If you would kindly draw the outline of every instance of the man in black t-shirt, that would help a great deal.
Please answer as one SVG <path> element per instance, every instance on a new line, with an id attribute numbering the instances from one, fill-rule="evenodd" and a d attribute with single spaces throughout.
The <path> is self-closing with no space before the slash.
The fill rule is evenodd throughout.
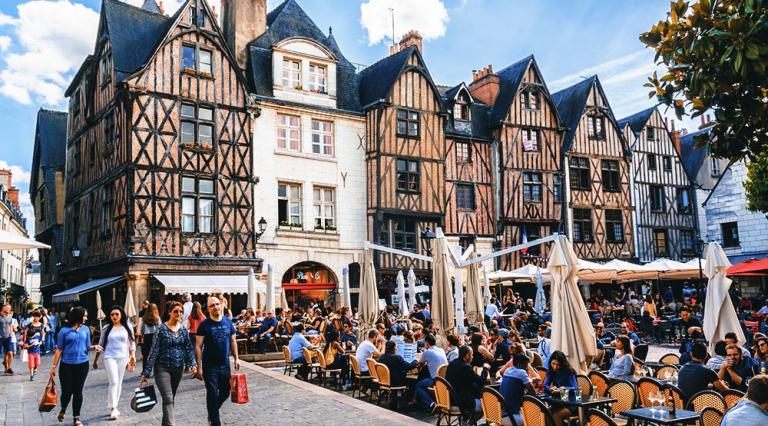
<path id="1" fill-rule="evenodd" d="M 677 323 L 677 327 L 681 328 L 682 337 L 685 339 L 694 339 L 703 338 L 702 322 L 693 316 L 689 307 L 682 307 L 680 314 L 680 318 Z"/>
<path id="2" fill-rule="evenodd" d="M 699 392 L 707 389 L 710 384 L 720 391 L 723 391 L 729 388 L 719 378 L 717 373 L 703 365 L 705 359 L 707 355 L 707 348 L 705 344 L 700 342 L 694 343 L 690 353 L 692 360 L 681 367 L 678 376 L 679 387 L 687 399 Z"/>

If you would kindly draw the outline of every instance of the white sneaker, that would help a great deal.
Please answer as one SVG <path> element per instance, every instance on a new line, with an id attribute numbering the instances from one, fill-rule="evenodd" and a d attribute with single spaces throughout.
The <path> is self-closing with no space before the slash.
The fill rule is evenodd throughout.
<path id="1" fill-rule="evenodd" d="M 119 412 L 116 408 L 113 408 L 110 415 L 110 420 L 116 420 L 118 417 L 120 413 Z"/>

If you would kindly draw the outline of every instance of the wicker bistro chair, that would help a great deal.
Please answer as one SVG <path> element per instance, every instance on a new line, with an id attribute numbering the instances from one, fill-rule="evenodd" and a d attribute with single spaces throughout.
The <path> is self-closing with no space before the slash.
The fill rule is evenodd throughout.
<path id="1" fill-rule="evenodd" d="M 517 426 L 517 425 L 505 400 L 499 392 L 490 387 L 484 387 L 481 393 L 481 404 L 486 424 L 496 426 Z M 504 416 L 505 413 L 509 414 L 509 418 Z"/>
<path id="2" fill-rule="evenodd" d="M 390 372 L 387 366 L 377 362 L 375 366 L 377 375 L 379 382 L 379 395 L 378 402 L 381 402 L 382 396 L 386 393 L 387 399 L 388 407 L 392 407 L 393 395 L 397 398 L 398 393 L 407 389 L 407 386 L 392 386 Z"/>
<path id="3" fill-rule="evenodd" d="M 720 426 L 722 422 L 724 417 L 724 413 L 713 407 L 704 407 L 700 414 L 700 426 Z"/>
<path id="4" fill-rule="evenodd" d="M 592 371 L 588 373 L 588 377 L 593 385 L 597 387 L 597 391 L 599 396 L 605 396 L 610 381 L 608 377 L 604 374 L 598 371 Z"/>
<path id="5" fill-rule="evenodd" d="M 320 363 L 314 361 L 320 351 L 310 351 L 307 347 L 302 348 L 302 352 L 309 368 L 310 369 L 308 375 L 307 380 L 311 381 L 312 375 L 314 372 L 315 378 L 319 378 L 321 374 L 321 367 Z"/>
<path id="6" fill-rule="evenodd" d="M 326 378 L 329 377 L 333 378 L 337 387 L 341 387 L 344 380 L 341 379 L 342 369 L 339 368 L 335 369 L 329 369 L 323 351 L 319 350 L 316 352 L 318 364 L 320 365 L 319 372 L 320 384 L 324 385 Z"/>
<path id="7" fill-rule="evenodd" d="M 728 410 L 737 404 L 746 394 L 742 392 L 734 389 L 731 389 L 724 391 L 722 395 L 726 404 L 727 409 Z"/>
<path id="8" fill-rule="evenodd" d="M 349 357 L 353 378 L 352 398 L 356 397 L 355 396 L 355 392 L 356 390 L 359 398 L 362 393 L 362 385 L 364 381 L 372 379 L 371 378 L 370 374 L 362 374 L 359 362 L 355 356 L 351 355 Z"/>
<path id="9" fill-rule="evenodd" d="M 448 421 L 444 425 L 461 425 L 463 416 L 463 414 L 459 406 L 451 404 L 456 398 L 452 386 L 444 378 L 437 376 L 439 377 L 435 377 L 435 383 L 434 387 L 435 391 L 435 397 L 438 415 L 436 425 L 438 426 L 443 425 L 442 420 Z"/>
<path id="10" fill-rule="evenodd" d="M 612 418 L 605 413 L 596 409 L 590 409 L 588 413 L 588 426 L 618 426 L 618 423 Z"/>
<path id="11" fill-rule="evenodd" d="M 536 368 L 540 367 L 544 367 L 544 365 L 543 358 L 537 353 L 539 352 L 532 352 L 533 356 L 533 360 L 531 363 L 532 366 Z"/>
<path id="12" fill-rule="evenodd" d="M 378 392 L 379 386 L 379 379 L 377 373 L 376 366 L 377 362 L 372 358 L 368 358 L 365 360 L 368 368 L 368 372 L 370 376 L 370 390 L 371 392 L 370 397 L 370 401 L 373 401 L 374 394 L 378 400 L 379 396 Z"/>
<path id="13" fill-rule="evenodd" d="M 655 373 L 656 378 L 664 378 L 665 373 L 669 371 L 676 373 L 680 370 L 674 365 L 664 365 L 656 370 Z"/>
<path id="14" fill-rule="evenodd" d="M 638 379 L 637 383 L 638 403 L 643 407 L 651 407 L 652 405 L 648 397 L 652 393 L 657 393 L 662 391 L 662 384 L 652 378 L 646 377 Z"/>
<path id="15" fill-rule="evenodd" d="M 583 398 L 591 397 L 592 389 L 592 383 L 590 379 L 585 375 L 577 375 L 576 377 L 578 385 L 581 391 Z"/>
<path id="16" fill-rule="evenodd" d="M 724 414 L 727 409 L 726 401 L 720 394 L 714 391 L 709 390 L 705 390 L 697 393 L 688 400 L 687 409 L 692 411 L 701 412 L 706 407 L 712 407 L 717 409 Z"/>
<path id="17" fill-rule="evenodd" d="M 684 393 L 677 387 L 673 385 L 669 384 L 664 384 L 662 387 L 663 394 L 667 400 L 672 397 L 676 408 L 684 409 L 685 403 L 687 399 Z"/>
<path id="18" fill-rule="evenodd" d="M 543 367 L 536 367 L 536 370 L 538 375 L 541 380 L 542 384 L 545 380 L 547 375 L 547 369 Z"/>
<path id="19" fill-rule="evenodd" d="M 288 338 L 289 339 L 293 336 L 294 332 L 294 330 L 293 326 L 290 321 L 287 321 L 287 320 L 283 322 L 284 327 L 286 331 L 286 335 Z"/>
<path id="20" fill-rule="evenodd" d="M 617 402 L 612 403 L 611 410 L 615 415 L 634 408 L 636 391 L 635 385 L 627 381 L 621 380 L 616 380 L 607 389 L 606 394 L 611 397 L 617 399 Z M 618 419 L 614 418 L 615 423 L 626 424 L 625 419 Z"/>
<path id="21" fill-rule="evenodd" d="M 437 371 L 437 376 L 442 377 L 444 378 L 448 367 L 448 364 L 444 364 L 439 367 Z"/>
<path id="22" fill-rule="evenodd" d="M 521 412 L 526 426 L 556 426 L 555 421 L 550 411 L 542 401 L 535 397 L 528 395 L 523 397 L 521 408 Z"/>
<path id="23" fill-rule="evenodd" d="M 284 367 L 284 374 L 290 375 L 294 369 L 298 369 L 302 364 L 300 363 L 296 363 L 292 362 L 290 350 L 287 346 L 283 346 L 282 349 L 285 364 Z"/>
<path id="24" fill-rule="evenodd" d="M 664 355 L 660 358 L 659 362 L 663 364 L 674 364 L 676 365 L 680 363 L 680 358 L 677 354 L 671 353 L 669 353 Z"/>

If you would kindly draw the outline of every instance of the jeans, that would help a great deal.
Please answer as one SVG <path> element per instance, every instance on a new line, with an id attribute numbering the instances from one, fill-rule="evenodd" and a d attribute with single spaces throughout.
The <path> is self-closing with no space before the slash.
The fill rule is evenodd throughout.
<path id="1" fill-rule="evenodd" d="M 109 381 L 108 402 L 108 407 L 111 409 L 116 409 L 118 405 L 122 389 L 122 384 L 129 358 L 127 356 L 122 358 L 104 358 L 104 366 L 108 376 Z"/>
<path id="2" fill-rule="evenodd" d="M 154 337 L 154 334 L 143 334 L 143 342 L 141 346 L 142 360 L 142 366 L 147 362 L 153 341 Z"/>
<path id="3" fill-rule="evenodd" d="M 71 399 L 73 403 L 73 416 L 79 418 L 83 400 L 83 387 L 89 371 L 89 364 L 87 361 L 80 364 L 68 364 L 61 361 L 59 369 L 59 377 L 61 389 L 61 410 L 65 411 Z"/>
<path id="4" fill-rule="evenodd" d="M 435 380 L 431 377 L 420 380 L 416 385 L 415 390 L 418 399 L 420 400 L 428 407 L 435 403 L 434 399 L 428 388 L 434 386 Z"/>
<path id="5" fill-rule="evenodd" d="M 175 423 L 174 409 L 175 395 L 181 380 L 183 372 L 183 367 L 172 367 L 170 368 L 158 365 L 155 370 L 155 379 L 162 401 L 163 416 L 162 421 L 162 426 L 173 426 Z"/>
<path id="6" fill-rule="evenodd" d="M 272 337 L 272 333 L 265 333 L 261 334 L 255 334 L 256 340 L 257 340 L 256 345 L 256 350 L 260 352 L 264 352 L 266 348 L 267 348 Z"/>
<path id="7" fill-rule="evenodd" d="M 221 365 L 219 366 L 204 366 L 203 370 L 206 392 L 206 403 L 208 415 L 208 419 L 212 426 L 220 426 L 219 410 L 225 401 L 230 398 L 230 379 L 231 375 L 229 365 Z"/>
<path id="8" fill-rule="evenodd" d="M 293 363 L 301 363 L 301 365 L 297 370 L 297 374 L 302 376 L 305 378 L 307 378 L 310 371 L 311 370 L 306 360 L 303 355 L 292 360 Z"/>
<path id="9" fill-rule="evenodd" d="M 46 354 L 54 350 L 54 331 L 50 331 L 46 333 L 45 337 L 44 348 L 43 353 Z"/>

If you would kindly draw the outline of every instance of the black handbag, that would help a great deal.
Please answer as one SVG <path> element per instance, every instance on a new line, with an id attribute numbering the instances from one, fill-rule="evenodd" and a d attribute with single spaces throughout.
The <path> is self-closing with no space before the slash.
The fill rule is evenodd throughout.
<path id="1" fill-rule="evenodd" d="M 154 385 L 147 385 L 147 386 L 136 388 L 134 395 L 130 403 L 131 409 L 137 412 L 141 413 L 150 411 L 157 403 L 157 399 Z"/>

